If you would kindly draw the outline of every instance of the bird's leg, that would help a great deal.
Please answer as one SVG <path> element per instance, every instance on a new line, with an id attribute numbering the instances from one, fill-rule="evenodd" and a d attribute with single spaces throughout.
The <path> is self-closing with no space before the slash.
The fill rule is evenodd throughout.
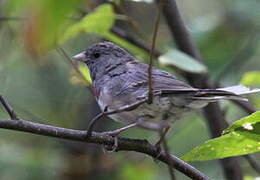
<path id="1" fill-rule="evenodd" d="M 108 135 L 113 137 L 114 141 L 114 142 L 113 146 L 104 146 L 104 148 L 103 148 L 105 152 L 115 152 L 118 146 L 118 138 L 119 134 L 129 129 L 138 125 L 138 122 L 134 123 L 132 123 L 121 128 L 106 132 L 103 133 L 106 135 Z"/>
<path id="2" fill-rule="evenodd" d="M 170 159 L 169 148 L 166 140 L 165 137 L 170 128 L 169 124 L 168 126 L 164 127 L 166 126 L 160 126 L 162 127 L 159 131 L 160 138 L 156 144 L 155 145 L 156 148 L 158 153 L 156 157 L 154 159 L 156 163 L 158 157 L 161 155 L 162 151 L 161 144 L 163 148 L 163 149 L 167 156 L 167 159 Z M 170 165 L 168 166 L 170 174 L 172 179 L 175 179 L 175 174 L 172 167 L 174 166 L 170 163 Z"/>
<path id="3" fill-rule="evenodd" d="M 159 131 L 160 136 L 160 140 L 158 142 L 161 140 L 161 143 L 163 147 L 165 154 L 166 152 L 167 160 L 169 163 L 168 167 L 170 175 L 171 175 L 171 179 L 174 180 L 175 178 L 176 180 L 174 171 L 172 167 L 174 167 L 170 160 L 170 156 L 169 149 L 167 142 L 165 138 L 166 134 L 168 131 L 170 126 L 167 127 L 163 130 L 162 128 L 160 132 Z M 160 155 L 161 151 L 160 152 L 158 155 Z"/>
<path id="4" fill-rule="evenodd" d="M 103 111 L 99 114 L 93 119 L 91 121 L 89 124 L 87 131 L 87 135 L 86 136 L 87 138 L 91 136 L 92 134 L 92 133 L 94 126 L 99 119 L 104 116 L 107 111 L 108 107 L 109 106 L 106 106 Z"/>
<path id="5" fill-rule="evenodd" d="M 157 156 L 159 157 L 161 153 L 162 149 L 161 150 L 161 145 L 165 140 L 166 135 L 170 128 L 170 126 L 167 122 L 167 124 L 163 123 L 165 124 L 161 124 L 161 129 L 160 127 L 159 132 L 160 137 L 159 139 L 155 144 L 155 146 L 157 150 L 158 154 Z"/>
<path id="6" fill-rule="evenodd" d="M 116 136 L 113 137 L 114 143 L 112 146 L 106 145 L 103 146 L 103 151 L 106 153 L 110 153 L 115 152 L 118 146 L 118 137 Z"/>
<path id="7" fill-rule="evenodd" d="M 156 147 L 160 147 L 161 144 L 166 135 L 170 128 L 170 126 L 168 126 L 164 128 L 164 131 L 163 129 L 161 135 L 160 133 L 160 138 L 155 144 Z"/>
<path id="8" fill-rule="evenodd" d="M 108 111 L 108 106 L 105 107 L 104 110 L 93 119 L 92 120 L 89 125 L 86 137 L 90 137 L 93 130 L 93 128 L 95 124 L 99 119 L 105 115 L 109 115 L 118 113 L 126 111 L 130 111 L 138 107 L 147 101 L 145 100 L 147 99 L 143 99 L 143 100 L 138 101 L 129 105 L 126 105 L 118 109 L 114 110 Z"/>
<path id="9" fill-rule="evenodd" d="M 121 133 L 129 129 L 138 125 L 138 122 L 134 122 L 136 123 L 132 123 L 121 128 L 106 132 L 104 133 L 107 135 L 109 135 L 115 137 L 119 135 Z"/>

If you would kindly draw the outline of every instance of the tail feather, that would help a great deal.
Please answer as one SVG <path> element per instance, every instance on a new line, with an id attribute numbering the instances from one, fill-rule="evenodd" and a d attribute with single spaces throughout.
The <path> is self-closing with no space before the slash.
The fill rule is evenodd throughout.
<path id="1" fill-rule="evenodd" d="M 260 89 L 256 88 L 257 89 L 251 89 L 242 85 L 235 85 L 237 86 L 232 86 L 224 88 L 220 88 L 216 90 L 221 90 L 234 93 L 234 94 L 239 95 L 245 95 L 255 93 L 260 92 Z"/>
<path id="2" fill-rule="evenodd" d="M 241 85 L 236 85 L 238 86 L 233 86 L 224 88 L 220 88 L 215 90 L 211 89 L 203 89 L 199 91 L 194 95 L 196 96 L 191 97 L 191 99 L 204 100 L 208 100 L 206 101 L 213 102 L 219 100 L 225 99 L 226 100 L 235 100 L 248 101 L 247 98 L 242 97 L 240 96 L 245 95 L 260 92 L 260 89 L 254 89 L 250 90 L 250 89 L 246 87 Z"/>
<path id="3" fill-rule="evenodd" d="M 157 92 L 155 90 L 155 94 L 157 93 L 161 95 L 166 95 L 175 94 L 173 95 L 180 94 L 187 94 L 186 98 L 188 99 L 201 100 L 211 102 L 224 99 L 225 100 L 235 100 L 248 101 L 247 98 L 241 96 L 244 95 L 260 92 L 260 89 L 250 89 L 242 85 L 235 85 L 237 86 L 232 86 L 224 88 L 214 89 L 192 89 L 188 88 L 184 89 L 164 89 Z"/>
<path id="4" fill-rule="evenodd" d="M 240 96 L 213 96 L 211 97 L 189 97 L 190 99 L 199 100 L 204 100 L 210 102 L 214 102 L 220 100 L 237 100 L 244 101 L 248 101 L 248 99 Z"/>

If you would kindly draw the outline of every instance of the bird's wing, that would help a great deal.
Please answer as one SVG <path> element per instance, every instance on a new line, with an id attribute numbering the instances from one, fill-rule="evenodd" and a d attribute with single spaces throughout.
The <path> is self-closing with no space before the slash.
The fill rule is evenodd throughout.
<path id="1" fill-rule="evenodd" d="M 123 85 L 119 94 L 124 94 L 124 92 L 134 92 L 138 90 L 141 93 L 139 94 L 144 93 L 148 91 L 148 76 L 147 72 L 148 68 L 148 65 L 143 63 L 137 62 L 130 62 L 126 64 L 127 66 L 127 70 L 121 77 L 124 81 Z M 153 68 L 152 74 L 152 78 L 153 90 L 156 91 L 162 91 L 162 90 L 170 92 L 178 92 L 191 91 L 193 92 L 199 90 L 197 89 L 192 87 L 184 82 L 177 80 L 174 76 L 167 72 L 156 68 Z"/>
<path id="2" fill-rule="evenodd" d="M 181 94 L 186 93 L 187 98 L 211 100 L 215 100 L 215 97 L 219 97 L 219 99 L 234 99 L 241 98 L 233 92 L 219 89 L 200 89 L 194 88 L 186 83 L 175 78 L 174 76 L 167 72 L 153 67 L 152 76 L 152 80 L 153 90 L 155 93 L 157 92 L 163 95 L 172 94 Z M 124 83 L 123 84 L 118 92 L 118 95 L 121 95 L 125 93 L 133 93 L 137 96 L 141 96 L 148 93 L 148 65 L 143 63 L 137 62 L 131 62 L 126 64 L 126 69 L 121 77 Z"/>

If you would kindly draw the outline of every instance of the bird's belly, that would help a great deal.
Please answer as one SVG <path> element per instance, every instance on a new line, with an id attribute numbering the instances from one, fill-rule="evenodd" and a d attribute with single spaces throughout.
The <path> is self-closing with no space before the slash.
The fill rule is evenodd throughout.
<path id="1" fill-rule="evenodd" d="M 180 117 L 183 113 L 184 112 L 188 111 L 190 108 L 187 107 L 174 105 L 171 98 L 167 97 L 155 97 L 152 104 L 149 104 L 145 103 L 136 108 L 136 109 L 115 114 L 109 115 L 109 117 L 116 121 L 127 123 L 131 123 L 139 121 L 150 122 L 155 122 L 155 123 L 159 122 L 163 120 L 173 121 L 180 118 Z"/>

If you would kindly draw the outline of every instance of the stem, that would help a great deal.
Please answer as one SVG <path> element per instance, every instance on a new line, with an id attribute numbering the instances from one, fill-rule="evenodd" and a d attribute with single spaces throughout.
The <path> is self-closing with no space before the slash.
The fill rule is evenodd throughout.
<path id="1" fill-rule="evenodd" d="M 154 28 L 152 41 L 152 45 L 150 53 L 149 61 L 148 74 L 148 91 L 149 89 L 148 96 L 148 104 L 152 104 L 153 100 L 153 96 L 152 77 L 153 59 L 156 40 L 156 39 L 158 32 L 160 19 L 161 15 L 161 11 L 163 4 L 163 0 L 159 0 L 159 5 L 158 12 L 155 23 Z"/>

